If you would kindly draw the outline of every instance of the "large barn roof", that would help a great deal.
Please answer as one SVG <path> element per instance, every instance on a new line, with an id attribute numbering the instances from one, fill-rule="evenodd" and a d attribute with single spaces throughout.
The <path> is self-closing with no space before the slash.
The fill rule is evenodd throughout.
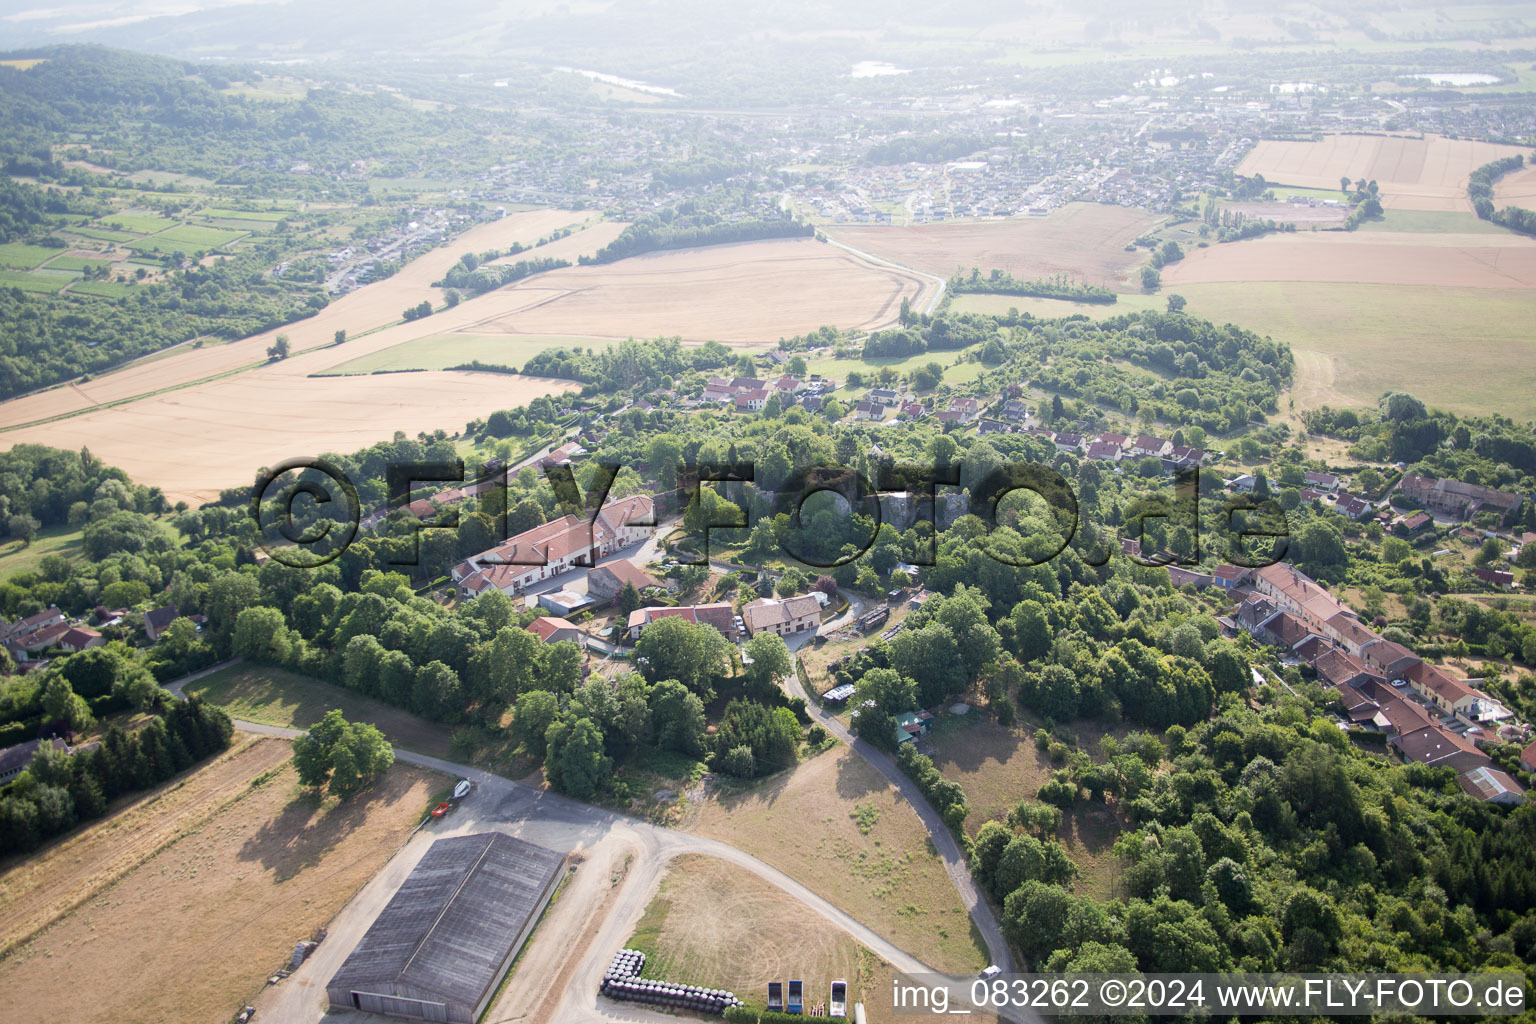
<path id="1" fill-rule="evenodd" d="M 329 983 L 329 988 L 389 993 L 398 985 L 466 1004 L 476 1004 L 498 979 L 501 969 L 531 916 L 540 908 L 552 880 L 564 860 L 562 855 L 497 832 L 440 839 L 433 844 Z"/>

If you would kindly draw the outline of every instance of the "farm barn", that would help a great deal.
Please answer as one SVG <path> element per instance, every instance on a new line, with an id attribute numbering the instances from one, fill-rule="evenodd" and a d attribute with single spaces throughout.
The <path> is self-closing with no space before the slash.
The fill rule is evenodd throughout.
<path id="1" fill-rule="evenodd" d="M 326 986 L 332 1009 L 357 1009 L 419 1020 L 473 1024 L 485 1010 L 500 981 L 532 929 L 556 885 L 564 856 L 498 832 L 439 839 L 427 852 Z"/>

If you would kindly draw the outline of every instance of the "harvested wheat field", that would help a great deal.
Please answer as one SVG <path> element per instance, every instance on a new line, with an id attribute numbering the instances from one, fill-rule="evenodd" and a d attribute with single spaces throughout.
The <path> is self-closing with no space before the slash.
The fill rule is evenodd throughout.
<path id="1" fill-rule="evenodd" d="M 496 410 L 521 406 L 537 396 L 575 390 L 580 386 L 570 381 L 512 375 L 450 371 L 365 376 L 309 378 L 295 375 L 285 363 L 51 422 L 0 433 L 0 447 L 29 442 L 71 448 L 87 445 L 96 456 L 125 470 L 136 482 L 162 487 L 171 502 L 185 500 L 194 505 L 217 499 L 220 489 L 253 484 L 257 470 L 292 457 L 353 452 L 404 431 L 409 436 L 441 428 L 457 434 L 468 420 Z"/>
<path id="2" fill-rule="evenodd" d="M 185 345 L 164 354 L 152 355 L 83 384 L 60 387 L 0 404 L 0 428 L 35 422 L 201 380 L 260 363 L 278 333 L 288 335 L 293 353 L 332 343 L 336 330 L 345 330 L 352 336 L 400 319 L 402 310 L 426 299 L 440 306 L 443 290 L 432 287 L 464 251 L 506 247 L 515 242 L 530 244 L 560 227 L 584 221 L 585 214 L 561 210 L 519 212 L 475 227 L 412 261 L 388 279 L 362 287 L 335 300 L 310 318 L 237 341 L 195 348 Z M 560 242 L 576 245 L 581 232 Z M 418 328 L 431 318 L 407 326 Z"/>
<path id="3" fill-rule="evenodd" d="M 913 268 L 946 277 L 957 271 L 1002 269 L 1021 279 L 1034 279 L 1064 272 L 1075 281 L 1128 291 L 1145 254 L 1125 251 L 1126 246 L 1156 223 L 1158 218 L 1141 210 L 1117 206 L 1073 203 L 1046 216 L 900 227 L 825 227 L 826 234 L 850 246 Z"/>
<path id="4" fill-rule="evenodd" d="M 610 264 L 554 270 L 528 282 L 507 287 L 469 303 L 480 318 L 468 329 L 480 334 L 578 335 L 610 338 L 680 336 L 685 340 L 767 344 L 826 325 L 870 330 L 895 324 L 903 297 L 918 303 L 934 286 L 913 272 L 874 265 L 844 250 L 806 238 L 765 240 L 644 254 Z"/>
<path id="5" fill-rule="evenodd" d="M 490 261 L 492 265 L 509 263 L 538 258 L 563 259 L 575 264 L 580 256 L 591 256 L 617 238 L 628 224 L 621 221 L 601 221 L 592 224 L 562 239 L 558 239 L 524 252 L 506 256 Z"/>
<path id="6" fill-rule="evenodd" d="M 1536 240 L 1515 235 L 1354 232 L 1277 234 L 1189 251 L 1184 259 L 1162 269 L 1164 290 L 1188 283 L 1217 282 L 1308 281 L 1481 288 L 1536 288 Z"/>
<path id="7" fill-rule="evenodd" d="M 807 1011 L 827 1000 L 831 979 L 847 980 L 849 1004 L 861 1000 L 874 1005 L 879 995 L 889 999 L 891 967 L 846 934 L 827 924 L 792 897 L 740 867 L 706 856 L 683 856 L 673 861 L 627 946 L 647 952 L 644 976 L 688 984 L 729 989 L 746 1002 L 762 1005 L 769 981 L 804 980 Z"/>
<path id="8" fill-rule="evenodd" d="M 746 789 L 729 787 L 695 804 L 689 831 L 723 840 L 796 878 L 816 893 L 934 969 L 960 973 L 974 971 L 987 964 L 986 951 L 914 811 L 877 771 L 849 748 L 839 747 Z"/>
<path id="9" fill-rule="evenodd" d="M 406 838 L 439 780 L 428 772 L 397 765 L 377 787 L 345 804 L 321 810 L 299 796 L 286 741 L 239 734 L 230 752 L 118 814 L 34 857 L 2 878 L 8 912 L 16 899 L 29 908 L 25 921 L 49 923 L 0 962 L 0 994 L 7 1020 L 25 1024 L 66 1019 L 81 1022 L 220 1022 L 228 1019 L 287 958 L 296 942 L 330 919 Z"/>
<path id="10" fill-rule="evenodd" d="M 1261 174 L 1272 183 L 1329 190 L 1339 189 L 1341 176 L 1377 181 L 1386 208 L 1440 211 L 1465 211 L 1471 209 L 1464 193 L 1472 171 L 1488 162 L 1525 151 L 1520 147 L 1431 135 L 1419 138 L 1381 135 L 1334 134 L 1317 141 L 1261 140 L 1236 168 L 1239 175 Z"/>
<path id="11" fill-rule="evenodd" d="M 1515 206 L 1529 209 L 1536 208 L 1536 164 L 1528 160 L 1526 166 L 1501 178 L 1494 186 L 1494 203 L 1496 207 Z"/>

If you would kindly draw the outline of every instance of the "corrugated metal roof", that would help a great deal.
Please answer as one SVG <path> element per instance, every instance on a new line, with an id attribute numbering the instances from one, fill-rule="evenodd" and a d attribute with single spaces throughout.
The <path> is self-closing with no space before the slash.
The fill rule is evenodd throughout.
<path id="1" fill-rule="evenodd" d="M 500 967 L 533 913 L 541 906 L 544 893 L 563 862 L 564 856 L 498 832 L 439 839 L 427 852 L 332 979 L 329 987 L 388 993 L 398 984 L 472 1005 L 496 982 Z"/>

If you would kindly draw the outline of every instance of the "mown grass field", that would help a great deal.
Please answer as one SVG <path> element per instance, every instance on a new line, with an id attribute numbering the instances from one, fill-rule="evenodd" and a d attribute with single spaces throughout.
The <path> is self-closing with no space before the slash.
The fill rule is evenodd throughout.
<path id="1" fill-rule="evenodd" d="M 232 717 L 260 724 L 291 728 L 308 728 L 333 709 L 340 709 L 347 720 L 369 722 L 377 726 L 392 743 L 429 756 L 449 757 L 451 729 L 429 722 L 402 710 L 336 686 L 272 667 L 244 663 L 220 670 L 187 685 L 185 692 L 224 708 Z"/>
<path id="2" fill-rule="evenodd" d="M 969 920 L 916 813 L 877 771 L 849 748 L 840 746 L 748 788 L 731 786 L 696 804 L 689 830 L 724 840 L 780 869 L 935 969 L 970 973 L 987 964 L 985 945 Z M 874 809 L 874 821 L 866 830 L 853 818 L 858 807 L 867 804 Z"/>
<path id="3" fill-rule="evenodd" d="M 1385 390 L 1407 390 L 1429 404 L 1463 414 L 1505 413 L 1522 420 L 1536 416 L 1536 337 L 1530 332 L 1531 290 L 1311 282 L 1189 283 L 1174 289 L 1188 300 L 1190 311 L 1219 323 L 1230 322 L 1292 345 L 1298 354 L 1297 395 L 1313 392 L 1334 404 L 1374 405 Z M 1297 402 L 1298 410 L 1319 402 Z"/>
<path id="4" fill-rule="evenodd" d="M 1472 234 L 1507 234 L 1507 229 L 1480 219 L 1472 213 L 1445 211 L 1431 211 L 1391 209 L 1380 219 L 1363 221 L 1357 230 L 1369 232 L 1390 232 Z"/>
<path id="5" fill-rule="evenodd" d="M 849 1003 L 889 994 L 888 966 L 842 931 L 816 917 L 794 898 L 742 868 L 709 857 L 689 855 L 674 860 L 626 947 L 646 951 L 645 977 L 730 990 L 750 1005 L 764 1006 L 768 981 L 804 979 L 806 1008 L 827 1000 L 831 979 L 847 980 Z"/>
<path id="6" fill-rule="evenodd" d="M 58 554 L 72 559 L 81 556 L 81 530 L 77 527 L 61 525 L 41 529 L 30 545 L 23 545 L 20 540 L 10 539 L 0 545 L 0 579 L 6 579 L 17 574 L 33 571 L 39 567 L 43 558 L 51 554 Z"/>
<path id="7" fill-rule="evenodd" d="M 912 370 L 933 361 L 944 367 L 943 380 L 953 384 L 964 384 L 975 380 L 988 368 L 976 360 L 956 363 L 957 357 L 976 350 L 976 345 L 966 349 L 932 351 L 909 357 L 877 357 L 865 359 L 838 359 L 830 356 L 806 361 L 808 372 L 828 376 L 840 381 L 845 380 L 850 372 L 857 371 L 869 378 L 882 367 L 892 367 L 905 378 Z M 853 399 L 840 390 L 833 396 L 846 405 Z"/>
<path id="8" fill-rule="evenodd" d="M 0 266 L 18 270 L 30 270 L 55 257 L 61 256 L 66 250 L 57 248 L 31 245 L 23 243 L 0 244 Z"/>
<path id="9" fill-rule="evenodd" d="M 553 348 L 606 348 L 616 343 L 616 339 L 601 339 L 567 336 L 531 336 L 446 333 L 417 339 L 350 360 L 327 370 L 324 375 L 347 375 L 406 370 L 440 370 L 477 361 L 487 364 L 510 366 L 519 370 L 525 362 L 540 352 Z"/>

